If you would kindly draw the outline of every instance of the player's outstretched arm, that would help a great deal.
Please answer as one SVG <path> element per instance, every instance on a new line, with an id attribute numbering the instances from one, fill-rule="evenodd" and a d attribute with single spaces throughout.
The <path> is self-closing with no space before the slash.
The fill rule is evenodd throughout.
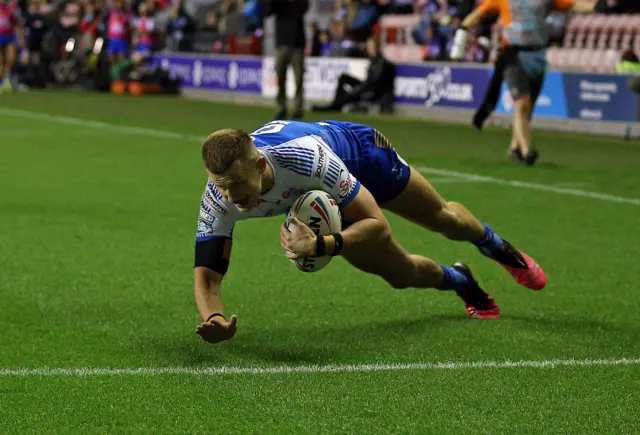
<path id="1" fill-rule="evenodd" d="M 227 270 L 232 241 L 228 239 L 219 238 L 196 243 L 196 266 L 194 270 L 194 293 L 197 307 L 203 322 L 196 329 L 196 333 L 209 343 L 216 343 L 230 339 L 235 335 L 237 328 L 237 317 L 234 315 L 227 319 L 224 313 L 224 308 L 221 296 L 221 286 L 223 277 Z"/>

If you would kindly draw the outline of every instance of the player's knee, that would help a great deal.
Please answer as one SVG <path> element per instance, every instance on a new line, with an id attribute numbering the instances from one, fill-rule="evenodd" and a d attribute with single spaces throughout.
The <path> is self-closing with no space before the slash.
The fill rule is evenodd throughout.
<path id="1" fill-rule="evenodd" d="M 516 113 L 528 116 L 528 115 L 532 108 L 532 104 L 531 99 L 529 95 L 524 95 L 515 101 L 514 106 Z"/>

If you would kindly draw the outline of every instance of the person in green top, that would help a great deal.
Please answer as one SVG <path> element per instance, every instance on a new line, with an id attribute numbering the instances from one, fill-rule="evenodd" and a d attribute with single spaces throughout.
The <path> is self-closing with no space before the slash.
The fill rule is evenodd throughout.
<path id="1" fill-rule="evenodd" d="M 629 76 L 629 88 L 640 94 L 640 60 L 636 54 L 630 49 L 624 52 L 616 66 L 616 70 L 618 74 L 624 74 Z"/>

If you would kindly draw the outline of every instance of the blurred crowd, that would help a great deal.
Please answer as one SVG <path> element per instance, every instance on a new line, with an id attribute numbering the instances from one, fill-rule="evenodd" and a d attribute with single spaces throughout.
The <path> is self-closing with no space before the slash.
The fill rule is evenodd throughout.
<path id="1" fill-rule="evenodd" d="M 41 84 L 51 72 L 47 65 L 72 51 L 87 55 L 104 53 L 111 65 L 124 59 L 138 59 L 158 50 L 224 53 L 261 54 L 264 18 L 283 3 L 283 7 L 308 0 L 19 0 L 0 0 L 0 48 L 4 48 L 14 33 L 16 50 L 14 68 L 33 85 Z M 379 21 L 383 15 L 406 16 L 416 20 L 409 33 L 401 43 L 425 47 L 424 60 L 447 60 L 455 32 L 466 15 L 471 12 L 480 0 L 337 0 L 323 3 L 333 9 L 332 18 L 324 28 L 313 22 L 307 32 L 305 54 L 315 56 L 366 57 L 365 40 L 380 33 Z M 494 18 L 483 23 L 474 30 L 465 60 L 473 62 L 488 62 Z M 640 13 L 640 0 L 599 0 L 596 12 L 604 14 Z M 567 17 L 563 14 L 551 14 L 548 19 L 552 43 L 561 43 Z M 234 51 L 241 37 L 249 40 L 250 49 Z M 4 56 L 4 64 L 12 56 L 8 49 Z M 308 22 L 310 17 L 304 8 Z"/>
<path id="2" fill-rule="evenodd" d="M 417 22 L 411 30 L 410 36 L 402 42 L 426 47 L 424 61 L 448 61 L 453 41 L 453 36 L 464 19 L 482 0 L 338 0 L 333 18 L 326 29 L 319 28 L 317 24 L 311 24 L 312 37 L 307 53 L 313 56 L 361 56 L 363 51 L 361 43 L 378 30 L 377 23 L 384 14 L 402 15 L 411 15 L 418 18 Z M 468 62 L 488 62 L 491 48 L 492 29 L 498 18 L 494 17 L 481 23 L 472 33 L 468 51 L 464 60 Z M 599 0 L 596 9 L 596 13 L 611 14 L 640 13 L 640 0 Z M 547 20 L 551 44 L 561 44 L 567 20 L 566 14 L 554 12 L 550 14 Z"/>
<path id="3" fill-rule="evenodd" d="M 181 0 L 129 0 L 62 0 L 58 1 L 36 0 L 21 0 L 17 2 L 0 0 L 0 34 L 5 35 L 3 47 L 5 64 L 15 50 L 14 69 L 22 82 L 36 87 L 56 78 L 48 77 L 57 73 L 68 75 L 69 71 L 61 70 L 75 68 L 77 63 L 63 62 L 65 57 L 83 59 L 94 55 L 93 64 L 101 55 L 112 65 L 122 60 L 146 57 L 152 52 L 166 48 L 174 50 L 190 50 L 187 35 L 194 32 L 194 21 L 184 8 Z M 49 68 L 54 62 L 58 67 Z"/>

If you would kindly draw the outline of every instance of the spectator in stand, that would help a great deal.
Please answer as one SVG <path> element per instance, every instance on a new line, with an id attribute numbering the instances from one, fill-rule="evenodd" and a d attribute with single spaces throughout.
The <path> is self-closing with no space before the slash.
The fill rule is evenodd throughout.
<path id="1" fill-rule="evenodd" d="M 418 0 L 417 4 L 417 8 L 423 18 L 420 21 L 412 30 L 411 34 L 414 41 L 418 44 L 425 45 L 426 37 L 427 30 L 433 21 L 437 21 L 439 19 L 440 3 L 436 0 Z"/>
<path id="2" fill-rule="evenodd" d="M 136 44 L 134 50 L 135 57 L 139 60 L 148 56 L 154 51 L 158 49 L 158 45 L 157 30 L 152 12 L 145 3 L 141 3 L 138 8 L 139 13 L 139 17 L 134 20 L 134 28 Z"/>
<path id="3" fill-rule="evenodd" d="M 11 76 L 17 57 L 18 42 L 22 47 L 24 44 L 24 37 L 22 19 L 20 15 L 17 3 L 11 2 L 7 0 L 0 0 L 0 80 L 2 80 L 2 84 L 0 88 L 0 92 L 13 91 L 13 86 Z"/>
<path id="4" fill-rule="evenodd" d="M 321 34 L 324 30 L 321 30 L 316 22 L 310 24 L 311 41 L 307 50 L 307 54 L 313 57 L 317 57 L 321 55 L 322 49 Z"/>
<path id="5" fill-rule="evenodd" d="M 431 21 L 426 30 L 424 37 L 420 42 L 422 44 L 427 46 L 426 54 L 423 60 L 428 61 L 443 61 L 447 59 L 446 44 L 447 42 L 445 37 L 440 32 L 440 26 L 437 21 Z"/>
<path id="6" fill-rule="evenodd" d="M 354 5 L 355 15 L 347 24 L 348 28 L 348 32 L 352 39 L 357 42 L 365 42 L 371 35 L 373 30 L 373 26 L 377 21 L 379 14 L 378 6 L 371 0 L 350 0 L 352 5 Z"/>
<path id="7" fill-rule="evenodd" d="M 243 9 L 243 14 L 245 22 L 245 32 L 252 33 L 261 30 L 263 27 L 263 19 L 261 6 L 258 0 L 238 0 L 244 2 Z"/>
<path id="8" fill-rule="evenodd" d="M 387 14 L 403 15 L 407 15 L 414 14 L 414 7 L 413 0 L 379 0 L 378 3 L 382 9 L 382 13 Z"/>
<path id="9" fill-rule="evenodd" d="M 324 30 L 322 31 L 321 31 L 319 35 L 320 47 L 320 56 L 330 56 L 331 52 L 331 46 L 332 42 L 331 37 L 328 31 Z"/>
<path id="10" fill-rule="evenodd" d="M 89 1 L 85 6 L 85 13 L 79 25 L 79 29 L 82 34 L 82 46 L 86 49 L 93 47 L 95 41 L 98 36 L 104 34 L 105 24 L 104 25 L 105 13 L 105 9 L 102 1 L 95 0 L 93 1 Z"/>
<path id="11" fill-rule="evenodd" d="M 286 93 L 287 71 L 290 64 L 293 68 L 296 86 L 295 103 L 292 118 L 296 120 L 302 119 L 303 113 L 303 85 L 304 71 L 305 31 L 304 18 L 309 6 L 309 0 L 263 0 L 262 8 L 265 16 L 275 15 L 276 41 L 276 72 L 278 79 L 278 87 L 276 119 L 287 119 L 287 97 Z"/>
<path id="12" fill-rule="evenodd" d="M 133 17 L 131 12 L 126 6 L 124 0 L 114 0 L 113 5 L 110 9 L 107 16 L 107 35 L 108 39 L 107 52 L 112 64 L 127 59 L 129 55 L 131 39 L 131 25 Z"/>
<path id="13" fill-rule="evenodd" d="M 26 12 L 24 14 L 25 37 L 26 39 L 25 62 L 27 70 L 24 82 L 30 86 L 37 87 L 41 87 L 45 86 L 46 76 L 41 67 L 41 55 L 42 43 L 45 30 L 45 18 L 50 9 L 45 0 L 29 0 Z"/>
<path id="14" fill-rule="evenodd" d="M 183 0 L 174 0 L 171 4 L 171 14 L 170 19 L 167 25 L 167 45 L 170 50 L 175 51 L 191 51 L 193 41 L 192 37 L 195 27 L 195 23 L 185 10 Z M 237 3 L 232 3 L 228 1 L 223 4 L 224 11 L 228 13 L 233 9 L 233 13 L 237 13 Z"/>
<path id="15" fill-rule="evenodd" d="M 633 50 L 628 49 L 624 51 L 619 62 L 616 66 L 616 70 L 618 74 L 628 75 L 629 79 L 629 88 L 640 95 L 640 60 Z"/>
<path id="16" fill-rule="evenodd" d="M 626 13 L 630 11 L 630 7 L 625 0 L 598 0 L 595 11 L 596 13 L 607 14 L 621 14 Z"/>

